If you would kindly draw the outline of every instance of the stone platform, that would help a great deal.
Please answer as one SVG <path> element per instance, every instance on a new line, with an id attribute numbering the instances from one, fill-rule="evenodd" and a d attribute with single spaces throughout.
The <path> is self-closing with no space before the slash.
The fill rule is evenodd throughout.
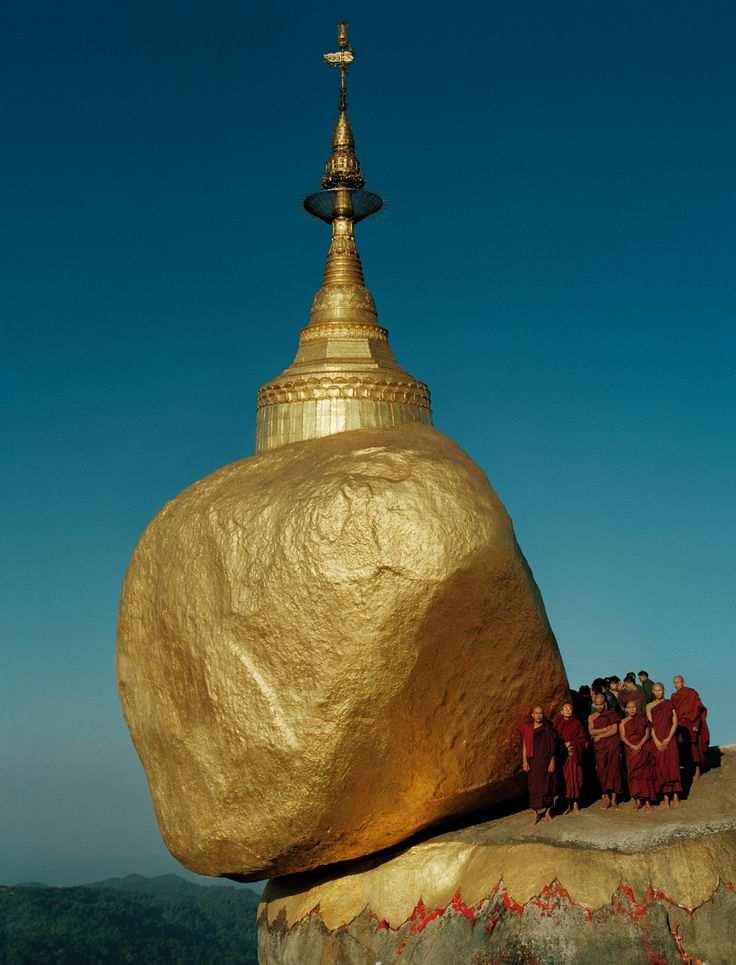
<path id="1" fill-rule="evenodd" d="M 259 908 L 259 962 L 263 965 L 468 965 L 554 965 L 609 962 L 654 965 L 685 962 L 730 965 L 736 962 L 736 745 L 715 756 L 718 764 L 697 783 L 679 809 L 635 813 L 630 803 L 605 813 L 595 804 L 578 815 L 568 815 L 534 826 L 528 810 L 419 840 L 383 855 L 313 874 L 271 880 Z"/>

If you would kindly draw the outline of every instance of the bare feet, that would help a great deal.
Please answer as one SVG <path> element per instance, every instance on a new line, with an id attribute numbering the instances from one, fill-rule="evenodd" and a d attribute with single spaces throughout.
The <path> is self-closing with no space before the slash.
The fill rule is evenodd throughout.
<path id="1" fill-rule="evenodd" d="M 645 811 L 646 810 L 651 810 L 650 800 L 646 800 L 644 804 Z"/>
<path id="2" fill-rule="evenodd" d="M 549 809 L 545 811 L 544 817 L 544 821 L 548 821 L 547 822 L 552 820 L 552 817 Z"/>
<path id="3" fill-rule="evenodd" d="M 701 774 L 701 770 L 699 766 L 698 765 L 695 769 L 693 777 L 693 783 L 694 783 L 700 778 Z"/>
<path id="4" fill-rule="evenodd" d="M 672 807 L 679 807 L 680 801 L 678 795 L 675 793 L 673 796 L 672 803 Z"/>
<path id="5" fill-rule="evenodd" d="M 611 802 L 607 795 L 602 798 L 601 809 L 606 810 L 610 808 L 611 806 Z"/>
<path id="6" fill-rule="evenodd" d="M 638 798 L 637 800 L 635 797 L 634 802 L 634 811 L 639 811 L 641 808 L 641 803 Z"/>
<path id="7" fill-rule="evenodd" d="M 668 797 L 665 796 L 660 804 L 660 807 L 667 809 L 668 809 L 670 805 Z"/>
<path id="8" fill-rule="evenodd" d="M 580 813 L 580 809 L 579 805 L 577 801 L 576 800 L 573 804 L 573 813 L 577 815 L 581 814 Z"/>
<path id="9" fill-rule="evenodd" d="M 535 810 L 535 818 L 534 823 L 535 825 L 541 821 L 542 820 L 543 812 L 536 812 Z"/>

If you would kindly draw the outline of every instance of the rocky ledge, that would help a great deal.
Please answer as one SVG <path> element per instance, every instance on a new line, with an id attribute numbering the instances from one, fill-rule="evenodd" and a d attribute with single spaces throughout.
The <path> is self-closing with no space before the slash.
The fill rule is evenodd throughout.
<path id="1" fill-rule="evenodd" d="M 648 965 L 734 963 L 736 926 L 736 747 L 723 748 L 714 767 L 697 783 L 679 809 L 635 813 L 630 803 L 606 813 L 594 804 L 577 816 L 571 814 L 534 826 L 528 810 L 406 844 L 403 849 L 313 874 L 271 880 L 259 907 L 259 960 L 262 965 L 508 965 L 556 965 L 608 961 Z"/>

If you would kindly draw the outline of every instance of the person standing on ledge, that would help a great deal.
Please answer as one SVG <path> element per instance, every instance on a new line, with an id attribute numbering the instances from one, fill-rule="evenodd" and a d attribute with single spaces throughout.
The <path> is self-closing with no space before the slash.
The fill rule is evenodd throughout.
<path id="1" fill-rule="evenodd" d="M 554 779 L 556 767 L 557 735 L 552 725 L 545 717 L 541 706 L 535 706 L 531 712 L 531 720 L 522 726 L 522 767 L 528 778 L 529 806 L 535 813 L 535 824 L 543 819 L 547 821 L 551 820 L 550 811 L 554 801 Z"/>
<path id="2" fill-rule="evenodd" d="M 612 709 L 619 710 L 618 695 L 618 691 L 620 683 L 620 678 L 615 675 L 603 679 L 604 685 L 603 692 L 607 708 Z"/>
<path id="3" fill-rule="evenodd" d="M 626 715 L 619 725 L 620 736 L 625 746 L 625 751 L 629 793 L 634 800 L 634 809 L 650 808 L 650 801 L 656 800 L 655 770 L 650 738 L 651 734 L 650 723 L 642 712 L 641 704 L 631 699 L 626 706 Z"/>
<path id="4" fill-rule="evenodd" d="M 565 703 L 554 720 L 554 726 L 560 741 L 560 750 L 564 783 L 564 794 L 567 801 L 566 814 L 571 810 L 576 814 L 580 814 L 579 801 L 581 796 L 583 779 L 583 754 L 587 738 L 582 723 L 575 717 L 572 703 Z"/>
<path id="5" fill-rule="evenodd" d="M 617 710 L 606 707 L 606 699 L 602 693 L 595 693 L 594 698 L 594 709 L 588 720 L 588 728 L 594 744 L 596 771 L 602 794 L 602 806 L 604 810 L 617 805 L 617 797 L 623 790 L 622 783 L 619 726 L 620 716 Z"/>
<path id="6" fill-rule="evenodd" d="M 673 739 L 678 727 L 677 713 L 672 702 L 664 697 L 664 685 L 658 682 L 653 685 L 653 701 L 648 704 L 646 710 L 647 717 L 652 725 L 652 738 L 656 749 L 655 758 L 655 766 L 657 789 L 663 796 L 661 806 L 669 808 L 671 796 L 673 806 L 679 806 L 679 794 L 682 790 L 680 774 L 680 759 L 677 741 Z"/>
<path id="7" fill-rule="evenodd" d="M 638 674 L 641 688 L 644 693 L 646 703 L 650 703 L 653 699 L 652 687 L 653 687 L 652 681 L 650 680 L 648 672 L 640 670 Z"/>
<path id="8" fill-rule="evenodd" d="M 609 693 L 613 696 L 613 701 L 609 700 L 607 694 L 607 703 L 609 707 L 613 707 L 617 711 L 621 709 L 620 700 L 621 680 L 617 675 L 613 675 L 608 678 L 609 684 Z"/>
<path id="9" fill-rule="evenodd" d="M 634 701 L 637 706 L 637 711 L 642 713 L 645 705 L 645 699 L 643 690 L 636 684 L 635 676 L 632 674 L 627 674 L 618 692 L 618 697 L 621 708 L 625 713 L 627 705 L 630 701 Z"/>
<path id="10" fill-rule="evenodd" d="M 587 720 L 592 710 L 592 705 L 591 688 L 587 685 L 581 685 L 576 693 L 571 690 L 571 697 L 576 717 L 584 724 Z"/>
<path id="11" fill-rule="evenodd" d="M 699 694 L 695 689 L 685 686 L 684 676 L 676 675 L 673 680 L 675 690 L 670 698 L 678 718 L 678 737 L 683 753 L 684 760 L 694 768 L 693 782 L 699 778 L 705 767 L 710 736 L 707 723 L 707 710 L 702 703 Z"/>

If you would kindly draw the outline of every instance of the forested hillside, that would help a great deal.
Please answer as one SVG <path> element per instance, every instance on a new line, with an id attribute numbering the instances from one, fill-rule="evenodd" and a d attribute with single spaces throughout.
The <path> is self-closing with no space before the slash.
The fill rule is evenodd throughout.
<path id="1" fill-rule="evenodd" d="M 223 886 L 203 887 L 172 875 L 149 879 L 134 875 L 80 887 L 54 888 L 38 885 L 0 887 L 0 965 L 117 965 L 123 963 L 154 965 L 257 965 L 256 942 L 256 922 L 257 894 L 247 889 Z"/>

